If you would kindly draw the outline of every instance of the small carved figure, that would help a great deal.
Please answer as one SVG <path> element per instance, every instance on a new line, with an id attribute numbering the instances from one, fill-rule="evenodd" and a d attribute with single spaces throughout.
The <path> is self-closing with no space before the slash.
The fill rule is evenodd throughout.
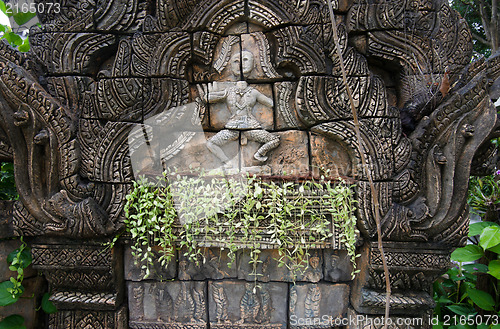
<path id="1" fill-rule="evenodd" d="M 245 283 L 245 292 L 240 302 L 240 306 L 241 318 L 237 322 L 238 324 L 242 324 L 246 322 L 251 323 L 257 323 L 257 318 L 260 308 L 261 303 L 257 295 L 256 288 L 254 283 Z"/>
<path id="2" fill-rule="evenodd" d="M 144 308 L 143 304 L 144 292 L 144 286 L 140 285 L 136 287 L 132 287 L 132 301 L 131 318 L 134 318 L 140 321 L 143 320 L 144 316 Z"/>
<path id="3" fill-rule="evenodd" d="M 272 301 L 271 296 L 268 285 L 267 283 L 262 283 L 260 287 L 261 304 L 261 308 L 259 316 L 259 323 L 263 324 L 267 324 L 270 323 L 271 319 L 272 311 L 274 310 L 272 306 Z"/>
<path id="4" fill-rule="evenodd" d="M 176 299 L 174 306 L 174 312 L 176 320 L 180 322 L 189 322 L 194 319 L 195 307 L 195 303 L 191 294 L 192 286 L 190 281 L 183 281 L 186 280 L 190 280 L 191 276 L 187 273 L 186 269 L 187 265 L 187 261 L 179 261 L 180 273 L 179 277 L 180 281 L 180 290 Z"/>
<path id="5" fill-rule="evenodd" d="M 170 311 L 172 310 L 173 305 L 173 301 L 170 295 L 165 287 L 158 287 L 155 292 L 155 304 L 157 315 L 157 320 L 160 322 L 166 321 L 167 322 L 171 321 Z"/>
<path id="6" fill-rule="evenodd" d="M 228 306 L 227 297 L 224 291 L 223 283 L 219 282 L 213 282 L 212 287 L 212 296 L 215 302 L 216 308 L 216 318 L 218 323 L 228 322 L 228 312 L 227 308 Z"/>
<path id="7" fill-rule="evenodd" d="M 238 140 L 241 131 L 243 133 L 243 138 L 263 144 L 254 155 L 254 158 L 261 162 L 265 162 L 269 158 L 265 155 L 279 145 L 279 136 L 271 133 L 263 129 L 261 124 L 252 113 L 253 108 L 258 102 L 268 107 L 273 107 L 273 100 L 259 92 L 258 90 L 248 85 L 247 81 L 237 81 L 235 86 L 218 91 L 216 82 L 208 85 L 208 95 L 205 100 L 209 103 L 225 102 L 231 114 L 229 121 L 225 125 L 225 129 L 219 132 L 208 140 L 206 147 L 224 163 L 229 162 L 229 159 L 224 152 L 221 147 L 231 141 Z M 244 76 L 246 76 L 253 70 L 254 64 L 253 54 L 247 50 L 233 55 L 230 60 L 231 70 L 235 77 L 240 78 L 240 68 Z M 243 141 L 243 145 L 247 144 Z"/>
<path id="8" fill-rule="evenodd" d="M 305 300 L 305 317 L 310 318 L 314 318 L 319 317 L 320 311 L 321 291 L 318 285 L 316 284 L 312 284 L 308 289 Z"/>
<path id="9" fill-rule="evenodd" d="M 205 282 L 199 281 L 195 282 L 194 281 L 194 286 L 192 291 L 194 303 L 195 304 L 194 319 L 195 322 L 204 323 L 205 321 L 206 306 L 205 299 L 205 290 L 204 288 Z"/>
<path id="10" fill-rule="evenodd" d="M 320 259 L 317 255 L 312 255 L 309 259 L 309 265 L 306 270 L 303 276 L 303 280 L 313 282 L 318 282 L 321 280 L 322 276 L 322 269 L 319 267 Z"/>

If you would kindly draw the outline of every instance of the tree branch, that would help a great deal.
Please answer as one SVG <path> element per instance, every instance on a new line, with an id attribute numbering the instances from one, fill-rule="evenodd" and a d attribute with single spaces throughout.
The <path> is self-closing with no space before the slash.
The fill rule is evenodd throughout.
<path id="1" fill-rule="evenodd" d="M 491 28 L 490 21 L 488 18 L 487 13 L 485 7 L 485 1 L 483 0 L 478 0 L 479 2 L 480 15 L 483 26 L 483 28 L 485 32 L 486 38 L 487 40 L 491 40 Z"/>
<path id="2" fill-rule="evenodd" d="M 491 47 L 492 47 L 492 46 L 491 42 L 485 39 L 481 36 L 480 35 L 473 32 L 472 33 L 473 38 L 485 45 Z"/>

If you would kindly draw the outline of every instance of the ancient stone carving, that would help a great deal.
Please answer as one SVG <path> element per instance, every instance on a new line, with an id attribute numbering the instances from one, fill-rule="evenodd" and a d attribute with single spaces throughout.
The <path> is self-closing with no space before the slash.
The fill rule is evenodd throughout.
<path id="1" fill-rule="evenodd" d="M 321 175 L 323 170 L 355 180 L 358 226 L 367 250 L 363 281 L 355 282 L 352 303 L 357 312 L 380 312 L 384 302 L 382 269 L 376 248 L 368 248 L 376 232 L 368 169 L 375 182 L 384 240 L 387 244 L 391 283 L 397 294 L 390 300 L 396 312 L 426 313 L 432 302 L 426 292 L 432 279 L 447 266 L 447 248 L 464 243 L 467 233 L 466 184 L 472 167 L 483 173 L 490 167 L 478 164 L 495 162 L 496 152 L 487 141 L 498 134 L 496 111 L 490 100 L 495 97 L 500 73 L 499 55 L 469 65 L 472 48 L 471 37 L 464 21 L 444 1 L 334 0 L 340 44 L 349 86 L 360 118 L 361 143 L 357 138 L 325 0 L 250 0 L 246 1 L 140 0 L 61 0 L 61 13 L 40 13 L 41 26 L 30 31 L 31 52 L 23 55 L 0 43 L 0 158 L 13 161 L 20 199 L 12 206 L 12 223 L 17 234 L 41 237 L 33 249 L 34 265 L 44 272 L 62 310 L 49 318 L 49 326 L 59 329 L 68 324 L 76 328 L 113 328 L 124 323 L 124 311 L 120 308 L 124 287 L 115 269 L 119 256 L 90 244 L 58 245 L 57 238 L 44 245 L 47 236 L 89 239 L 113 234 L 122 226 L 125 198 L 135 174 L 134 164 L 140 163 L 141 173 L 158 174 L 169 165 L 183 167 L 209 162 L 215 168 L 234 157 L 235 169 L 256 168 L 259 173 Z M 226 269 L 225 259 L 209 249 L 206 263 L 195 267 L 180 256 L 179 263 L 163 274 L 174 282 L 147 282 L 128 260 L 126 272 L 131 328 L 205 328 L 211 311 L 211 328 L 258 327 L 287 328 L 286 307 L 293 316 L 345 315 L 345 307 L 333 311 L 325 308 L 334 292 L 347 300 L 348 286 L 329 283 L 350 280 L 337 230 L 331 240 L 317 248 L 328 248 L 311 257 L 297 285 L 288 288 L 289 274 L 276 266 L 272 250 L 263 252 L 257 270 L 258 289 L 251 287 L 245 252 L 238 253 L 237 269 Z M 178 121 L 189 122 L 189 129 L 168 135 Z M 410 113 L 410 126 L 402 128 L 405 113 Z M 262 241 L 262 248 L 277 248 L 270 241 Z M 361 153 L 368 159 L 365 168 L 360 163 Z M 105 304 L 107 311 L 96 310 Z"/>
<path id="2" fill-rule="evenodd" d="M 216 83 L 210 85 L 205 99 L 208 103 L 225 102 L 231 114 L 231 118 L 224 126 L 225 129 L 220 131 L 214 136 L 207 141 L 207 146 L 211 152 L 215 154 L 223 163 L 228 163 L 230 159 L 226 156 L 221 147 L 228 142 L 239 138 L 241 130 L 243 139 L 253 140 L 263 145 L 259 149 L 254 155 L 255 159 L 261 162 L 267 161 L 267 153 L 275 148 L 279 145 L 279 137 L 263 129 L 260 122 L 259 123 L 252 113 L 253 108 L 257 102 L 269 107 L 273 108 L 273 100 L 267 97 L 254 88 L 248 85 L 247 81 L 238 81 L 234 87 L 228 87 L 222 90 L 218 90 Z M 232 72 L 236 78 L 240 78 L 240 67 L 243 77 L 247 77 L 252 71 L 254 67 L 254 57 L 252 53 L 244 50 L 240 53 L 233 54 L 228 61 L 222 60 L 230 63 Z M 223 69 L 224 64 L 220 64 L 220 68 L 216 66 L 217 71 Z M 222 58 L 227 57 L 226 53 Z M 243 146 L 247 143 L 243 141 Z"/>
<path id="3" fill-rule="evenodd" d="M 222 284 L 217 282 L 214 282 L 212 286 L 212 298 L 214 299 L 216 306 L 216 317 L 217 323 L 227 322 L 228 320 L 227 307 L 227 297 L 224 291 L 224 288 Z"/>

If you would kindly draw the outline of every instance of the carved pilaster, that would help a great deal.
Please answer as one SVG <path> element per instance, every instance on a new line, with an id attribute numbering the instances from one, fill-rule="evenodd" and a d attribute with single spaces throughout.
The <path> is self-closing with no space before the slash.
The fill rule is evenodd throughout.
<path id="1" fill-rule="evenodd" d="M 123 259 L 121 248 L 117 247 L 111 249 L 102 242 L 86 242 L 72 243 L 68 241 L 64 244 L 57 244 L 36 242 L 32 246 L 33 268 L 41 271 L 45 276 L 49 284 L 49 289 L 51 293 L 50 299 L 59 311 L 49 316 L 49 329 L 76 328 L 100 328 L 105 329 L 126 328 L 127 312 L 123 305 L 124 298 Z"/>

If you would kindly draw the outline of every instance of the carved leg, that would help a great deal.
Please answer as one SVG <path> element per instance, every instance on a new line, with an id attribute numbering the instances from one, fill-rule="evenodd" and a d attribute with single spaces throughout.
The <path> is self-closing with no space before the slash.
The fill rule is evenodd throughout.
<path id="1" fill-rule="evenodd" d="M 252 130 L 244 132 L 244 136 L 251 140 L 264 144 L 259 149 L 254 155 L 254 158 L 259 161 L 263 162 L 267 161 L 268 157 L 266 155 L 268 152 L 278 147 L 280 143 L 280 139 L 278 135 L 269 132 L 265 130 Z"/>
<path id="2" fill-rule="evenodd" d="M 239 135 L 239 131 L 231 130 L 222 130 L 215 135 L 210 138 L 207 142 L 207 148 L 215 155 L 224 163 L 226 163 L 230 160 L 223 151 L 221 147 L 230 141 L 238 140 Z"/>

